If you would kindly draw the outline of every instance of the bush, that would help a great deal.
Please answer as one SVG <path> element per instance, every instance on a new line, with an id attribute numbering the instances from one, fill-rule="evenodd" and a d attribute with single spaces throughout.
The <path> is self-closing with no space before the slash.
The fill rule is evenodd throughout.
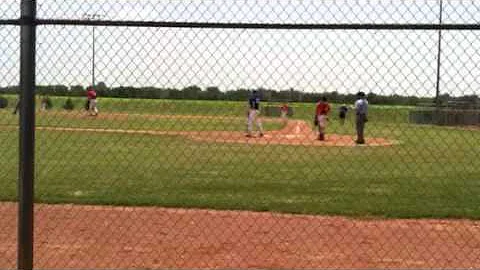
<path id="1" fill-rule="evenodd" d="M 0 108 L 6 108 L 8 105 L 8 100 L 4 97 L 0 96 Z"/>
<path id="2" fill-rule="evenodd" d="M 68 98 L 63 106 L 64 109 L 67 110 L 72 110 L 74 109 L 74 105 L 71 99 L 72 98 Z"/>

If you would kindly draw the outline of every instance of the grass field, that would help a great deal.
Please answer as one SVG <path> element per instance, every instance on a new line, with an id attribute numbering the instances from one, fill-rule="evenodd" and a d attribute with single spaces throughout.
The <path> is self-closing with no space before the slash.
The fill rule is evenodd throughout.
<path id="1" fill-rule="evenodd" d="M 412 125 L 408 123 L 408 109 L 371 105 L 370 121 L 367 125 L 367 137 L 384 137 L 401 142 L 391 147 L 327 147 L 264 145 L 195 142 L 180 136 L 162 136 L 84 132 L 66 132 L 38 130 L 36 134 L 36 190 L 36 202 L 135 205 L 152 205 L 225 209 L 246 209 L 262 211 L 358 216 L 363 217 L 458 217 L 480 219 L 480 130 L 464 130 L 424 125 Z M 53 110 L 36 114 L 37 126 L 125 129 L 182 130 L 189 131 L 214 130 L 245 131 L 245 102 L 99 99 L 101 114 L 118 113 L 106 119 L 83 117 L 81 109 L 84 99 L 75 97 L 76 110 L 68 113 L 59 108 L 66 98 L 55 97 Z M 19 117 L 11 114 L 11 107 L 0 111 L 0 145 L 2 152 L 0 159 L 0 200 L 16 200 L 18 162 L 18 134 L 16 127 Z M 311 122 L 314 104 L 294 103 L 295 117 Z M 350 117 L 345 126 L 341 126 L 333 115 L 328 128 L 330 133 L 353 134 L 353 123 Z M 228 118 L 166 118 L 159 115 L 183 115 L 232 116 Z M 265 121 L 266 130 L 281 129 L 282 123 L 273 121 Z"/>

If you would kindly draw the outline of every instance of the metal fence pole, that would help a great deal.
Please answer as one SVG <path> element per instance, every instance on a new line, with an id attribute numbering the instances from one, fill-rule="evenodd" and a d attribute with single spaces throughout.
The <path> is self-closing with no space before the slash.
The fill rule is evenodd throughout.
<path id="1" fill-rule="evenodd" d="M 36 0 L 21 0 L 21 6 L 20 57 L 20 117 L 19 164 L 19 171 L 18 194 L 19 198 L 18 213 L 18 244 L 17 265 L 18 269 L 32 269 L 33 265 L 33 223 L 34 215 L 33 211 L 34 185 L 34 156 L 35 124 L 35 48 L 36 27 L 35 25 L 36 9 Z"/>
<path id="2" fill-rule="evenodd" d="M 92 33 L 92 87 L 95 87 L 95 26 L 93 26 Z"/>
<path id="3" fill-rule="evenodd" d="M 438 41 L 437 62 L 436 84 L 435 106 L 435 118 L 434 120 L 435 124 L 439 124 L 444 122 L 440 122 L 440 116 L 439 118 L 441 102 L 440 97 L 440 79 L 441 57 L 441 49 L 442 33 L 442 29 L 438 29 Z M 443 3 L 443 0 L 440 0 L 439 19 L 439 24 L 441 27 L 442 23 Z"/>

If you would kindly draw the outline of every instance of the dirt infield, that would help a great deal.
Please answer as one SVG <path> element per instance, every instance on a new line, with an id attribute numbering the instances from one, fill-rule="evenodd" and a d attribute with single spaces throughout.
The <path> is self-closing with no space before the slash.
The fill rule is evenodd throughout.
<path id="1" fill-rule="evenodd" d="M 224 143 L 241 143 L 252 144 L 275 145 L 302 145 L 325 146 L 355 146 L 354 137 L 349 135 L 327 134 L 325 142 L 316 140 L 316 132 L 305 121 L 299 120 L 289 120 L 285 127 L 280 130 L 270 131 L 266 133 L 263 137 L 256 137 L 250 138 L 246 137 L 244 132 L 226 131 L 168 131 L 146 130 L 107 129 L 97 128 L 81 128 L 59 127 L 47 127 L 37 126 L 36 130 L 46 130 L 88 132 L 117 133 L 138 134 L 161 135 L 178 135 L 185 136 L 191 140 Z M 365 146 L 390 146 L 399 142 L 383 138 L 377 138 L 367 137 Z M 114 115 L 103 116 L 104 118 L 129 117 L 120 113 L 120 116 Z M 178 116 L 182 118 L 188 118 L 191 116 Z M 201 117 L 204 118 L 216 118 L 214 117 Z M 174 118 L 174 116 L 163 116 Z"/>
<path id="2" fill-rule="evenodd" d="M 355 146 L 354 137 L 349 135 L 327 134 L 325 141 L 316 140 L 317 134 L 305 121 L 297 120 L 289 120 L 287 124 L 283 129 L 269 132 L 262 137 L 248 138 L 241 132 L 199 132 L 186 135 L 194 140 L 218 142 L 238 143 L 261 144 L 301 145 L 326 146 Z M 397 141 L 385 139 L 386 138 L 373 138 L 366 138 L 366 144 L 362 146 L 389 146 L 398 143 Z"/>
<path id="3" fill-rule="evenodd" d="M 449 268 L 480 268 L 480 222 L 464 220 L 364 220 L 343 218 L 240 211 L 226 211 L 171 209 L 151 207 L 126 207 L 51 205 L 37 204 L 35 208 L 35 268 L 258 268 Z M 16 203 L 0 203 L 0 229 L 0 268 L 14 268 L 16 263 Z"/>

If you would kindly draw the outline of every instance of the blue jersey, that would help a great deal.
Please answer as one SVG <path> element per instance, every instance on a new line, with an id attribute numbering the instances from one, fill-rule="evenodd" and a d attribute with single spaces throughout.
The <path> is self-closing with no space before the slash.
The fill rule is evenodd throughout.
<path id="1" fill-rule="evenodd" d="M 249 98 L 249 103 L 250 109 L 252 109 L 259 110 L 260 106 L 260 98 L 255 96 L 253 96 Z"/>

